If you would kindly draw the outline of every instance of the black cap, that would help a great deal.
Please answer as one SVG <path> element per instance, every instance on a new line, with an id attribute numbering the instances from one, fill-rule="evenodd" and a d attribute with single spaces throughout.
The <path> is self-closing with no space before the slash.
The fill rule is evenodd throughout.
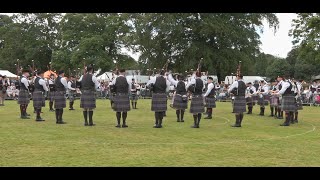
<path id="1" fill-rule="evenodd" d="M 59 70 L 61 71 L 58 71 L 59 76 L 60 75 L 64 73 L 64 70 Z"/>
<path id="2" fill-rule="evenodd" d="M 87 71 L 90 71 L 94 69 L 94 68 L 93 64 L 89 64 L 87 67 Z"/>
<path id="3" fill-rule="evenodd" d="M 37 73 L 37 75 L 43 74 L 45 72 L 42 70 L 38 70 Z"/>
<path id="4" fill-rule="evenodd" d="M 253 84 L 250 82 L 246 83 L 249 84 Z"/>
<path id="5" fill-rule="evenodd" d="M 244 77 L 242 76 L 244 75 L 240 74 L 237 76 L 240 77 L 242 79 Z"/>
<path id="6" fill-rule="evenodd" d="M 121 73 L 123 73 L 127 70 L 123 69 L 120 69 L 119 72 Z"/>
<path id="7" fill-rule="evenodd" d="M 213 78 L 211 77 L 206 78 L 209 79 L 213 81 Z"/>
<path id="8" fill-rule="evenodd" d="M 26 73 L 26 72 L 30 73 L 31 72 L 27 69 L 23 69 L 22 72 L 22 73 Z"/>
<path id="9" fill-rule="evenodd" d="M 160 75 L 164 75 L 165 74 L 165 70 L 163 69 L 161 69 L 160 74 Z"/>

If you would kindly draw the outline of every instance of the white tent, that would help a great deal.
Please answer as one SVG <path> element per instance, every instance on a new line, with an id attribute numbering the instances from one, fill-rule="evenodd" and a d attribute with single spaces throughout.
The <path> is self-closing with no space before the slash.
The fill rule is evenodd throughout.
<path id="1" fill-rule="evenodd" d="M 7 70 L 0 70 L 0 75 L 4 76 L 4 75 L 10 78 L 13 78 L 19 76 L 17 75 L 16 75 Z"/>

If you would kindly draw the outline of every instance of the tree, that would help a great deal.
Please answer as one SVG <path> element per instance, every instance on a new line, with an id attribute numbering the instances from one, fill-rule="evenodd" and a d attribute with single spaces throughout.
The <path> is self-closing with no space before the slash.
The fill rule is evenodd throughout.
<path id="1" fill-rule="evenodd" d="M 266 75 L 271 78 L 275 78 L 279 75 L 284 75 L 289 76 L 290 74 L 291 67 L 289 63 L 284 59 L 276 59 L 268 68 L 267 66 Z"/>

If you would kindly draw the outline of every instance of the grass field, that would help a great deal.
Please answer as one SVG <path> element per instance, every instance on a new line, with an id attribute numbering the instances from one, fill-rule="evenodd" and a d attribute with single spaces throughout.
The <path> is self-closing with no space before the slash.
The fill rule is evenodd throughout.
<path id="1" fill-rule="evenodd" d="M 42 115 L 46 122 L 35 122 L 35 115 L 31 113 L 33 108 L 28 107 L 28 112 L 32 114 L 30 121 L 19 119 L 19 107 L 15 101 L 5 101 L 6 106 L 0 107 L 0 166 L 140 166 L 278 166 L 320 166 L 320 139 L 318 126 L 320 125 L 320 107 L 305 107 L 300 113 L 299 123 L 286 128 L 278 125 L 284 121 L 268 117 L 257 116 L 259 108 L 255 106 L 253 115 L 245 115 L 243 121 L 242 128 L 233 128 L 229 126 L 234 123 L 234 116 L 231 112 L 231 102 L 217 102 L 217 107 L 214 111 L 214 117 L 211 121 L 202 119 L 199 130 L 190 128 L 193 122 L 192 115 L 186 112 L 184 124 L 176 122 L 175 111 L 169 107 L 164 122 L 164 128 L 160 129 L 152 128 L 154 124 L 154 113 L 150 111 L 151 100 L 138 100 L 138 110 L 130 110 L 127 121 L 130 128 L 120 129 L 114 127 L 116 123 L 115 114 L 111 109 L 109 100 L 97 100 L 97 108 L 94 114 L 95 127 L 84 127 L 82 113 L 79 107 L 79 99 L 75 103 L 75 111 L 65 110 L 64 119 L 68 124 L 56 126 L 54 112 L 48 112 L 48 101 Z M 267 106 L 265 114 L 269 115 L 270 110 Z"/>

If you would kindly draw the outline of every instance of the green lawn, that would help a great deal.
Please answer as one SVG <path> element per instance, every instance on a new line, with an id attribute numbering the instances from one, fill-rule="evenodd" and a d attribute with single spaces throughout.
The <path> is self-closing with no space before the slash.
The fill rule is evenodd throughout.
<path id="1" fill-rule="evenodd" d="M 32 115 L 30 120 L 19 119 L 19 107 L 15 101 L 5 101 L 6 106 L 0 108 L 0 166 L 320 166 L 320 144 L 318 127 L 320 123 L 320 107 L 305 107 L 300 113 L 300 122 L 289 127 L 282 127 L 278 125 L 284 121 L 266 117 L 257 116 L 259 108 L 255 105 L 253 115 L 245 115 L 243 121 L 242 128 L 233 128 L 229 126 L 234 123 L 234 116 L 231 112 L 231 102 L 217 102 L 217 107 L 214 111 L 214 117 L 211 121 L 202 119 L 199 130 L 190 128 L 193 122 L 192 115 L 187 112 L 185 116 L 185 123 L 176 122 L 175 111 L 169 107 L 164 122 L 164 128 L 160 129 L 152 128 L 154 124 L 154 113 L 150 111 L 151 100 L 138 100 L 138 110 L 131 110 L 128 114 L 127 122 L 130 128 L 120 129 L 114 127 L 116 123 L 115 114 L 111 109 L 109 100 L 97 100 L 97 108 L 94 114 L 95 127 L 84 127 L 82 114 L 78 99 L 75 104 L 76 111 L 65 109 L 64 120 L 69 124 L 61 125 L 56 125 L 54 112 L 48 112 L 48 105 L 43 109 L 45 122 L 34 122 L 35 116 L 32 112 L 32 107 L 27 108 Z M 269 115 L 270 111 L 267 106 L 265 114 Z"/>

